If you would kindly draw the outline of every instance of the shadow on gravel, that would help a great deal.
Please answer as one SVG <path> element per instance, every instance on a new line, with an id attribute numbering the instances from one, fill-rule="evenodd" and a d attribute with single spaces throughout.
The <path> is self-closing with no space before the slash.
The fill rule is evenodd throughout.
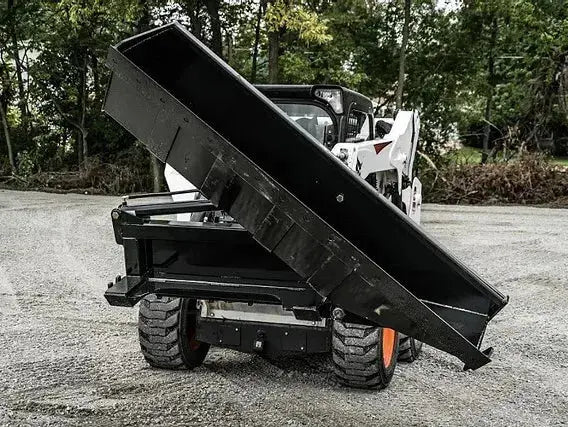
<path id="1" fill-rule="evenodd" d="M 333 373 L 333 370 L 330 357 L 328 354 L 317 354 L 307 355 L 301 354 L 303 355 L 281 356 L 272 356 L 263 355 L 261 358 L 269 364 L 279 369 L 286 371 L 292 370 L 300 374 L 306 373 L 309 374 L 317 373 L 324 374 L 329 374 Z"/>
<path id="2" fill-rule="evenodd" d="M 291 378 L 295 381 L 318 383 L 322 385 L 336 384 L 330 360 L 328 355 L 298 355 L 271 357 L 264 355 L 246 354 L 246 355 L 228 350 L 218 350 L 208 356 L 204 364 L 205 368 L 234 382 L 243 382 L 258 381 L 263 382 L 283 378 Z"/>

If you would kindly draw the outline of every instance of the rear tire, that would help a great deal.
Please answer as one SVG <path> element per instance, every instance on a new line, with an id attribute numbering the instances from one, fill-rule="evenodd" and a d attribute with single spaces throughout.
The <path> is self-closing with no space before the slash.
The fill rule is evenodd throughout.
<path id="1" fill-rule="evenodd" d="M 196 325 L 198 313 L 195 300 L 184 298 L 163 297 L 159 298 L 151 293 L 140 301 L 138 326 L 140 346 L 145 359 L 151 366 L 164 369 L 192 369 L 202 364 L 209 349 L 209 344 L 195 340 Z"/>
<path id="2" fill-rule="evenodd" d="M 399 345 L 398 361 L 403 362 L 410 363 L 416 360 L 420 354 L 422 349 L 423 343 L 411 337 L 400 334 Z"/>
<path id="3" fill-rule="evenodd" d="M 332 355 L 335 374 L 341 383 L 351 387 L 367 389 L 383 389 L 391 382 L 397 363 L 398 345 L 398 333 L 391 329 L 344 322 L 333 320 Z"/>
<path id="4" fill-rule="evenodd" d="M 375 125 L 375 138 L 382 138 L 388 134 L 392 129 L 392 124 L 387 122 L 383 120 L 378 120 Z"/>

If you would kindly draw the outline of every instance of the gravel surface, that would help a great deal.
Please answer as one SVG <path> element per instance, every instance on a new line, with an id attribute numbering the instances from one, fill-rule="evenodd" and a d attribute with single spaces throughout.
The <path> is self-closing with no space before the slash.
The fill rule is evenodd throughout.
<path id="1" fill-rule="evenodd" d="M 510 303 L 490 325 L 484 343 L 495 347 L 494 361 L 476 372 L 462 372 L 458 359 L 427 347 L 421 359 L 410 365 L 400 365 L 389 389 L 377 393 L 349 389 L 336 385 L 325 358 L 296 358 L 272 364 L 256 356 L 213 348 L 203 366 L 191 372 L 168 372 L 148 368 L 138 349 L 135 309 L 108 307 L 103 297 L 106 283 L 123 270 L 121 249 L 113 240 L 109 211 L 120 202 L 120 198 L 4 191 L 0 189 L 0 425 L 311 425 L 319 426 L 382 425 L 484 426 L 503 425 L 547 426 L 568 424 L 568 210 L 518 207 L 427 206 L 424 215 L 425 228 L 512 299 Z"/>

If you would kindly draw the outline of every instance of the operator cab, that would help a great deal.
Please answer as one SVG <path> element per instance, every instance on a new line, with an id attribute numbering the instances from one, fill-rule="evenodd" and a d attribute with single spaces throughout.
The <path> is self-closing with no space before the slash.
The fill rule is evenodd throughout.
<path id="1" fill-rule="evenodd" d="M 256 88 L 273 102 L 292 119 L 325 146 L 330 149 L 339 142 L 358 142 L 374 139 L 373 105 L 370 99 L 356 92 L 340 86 L 332 85 L 255 85 Z"/>

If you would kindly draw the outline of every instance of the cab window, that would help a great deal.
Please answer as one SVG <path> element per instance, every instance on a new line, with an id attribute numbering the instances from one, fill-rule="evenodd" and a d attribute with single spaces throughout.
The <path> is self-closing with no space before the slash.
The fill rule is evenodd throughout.
<path id="1" fill-rule="evenodd" d="M 364 141 L 370 139 L 371 133 L 371 125 L 368 114 L 362 112 L 355 109 L 351 109 L 347 119 L 346 134 L 346 142 L 357 142 Z"/>
<path id="2" fill-rule="evenodd" d="M 333 121 L 329 114 L 322 108 L 318 106 L 310 104 L 287 103 L 277 102 L 276 105 L 288 115 L 293 120 L 307 131 L 321 143 L 325 143 L 325 132 L 330 132 L 333 126 Z"/>

